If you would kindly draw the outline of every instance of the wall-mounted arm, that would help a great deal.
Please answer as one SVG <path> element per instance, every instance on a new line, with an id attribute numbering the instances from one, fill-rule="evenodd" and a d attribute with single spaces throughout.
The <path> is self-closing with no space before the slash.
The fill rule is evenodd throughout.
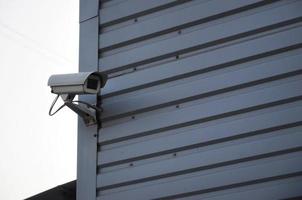
<path id="1" fill-rule="evenodd" d="M 96 115 L 96 111 L 94 109 L 90 108 L 89 109 L 86 105 L 76 104 L 72 102 L 65 102 L 65 105 L 78 114 L 83 120 L 86 126 L 96 125 L 97 123 Z"/>
<path id="2" fill-rule="evenodd" d="M 71 94 L 60 94 L 62 95 L 58 95 L 52 104 L 52 105 L 49 111 L 49 115 L 51 116 L 53 115 L 65 106 L 69 107 L 72 110 L 80 116 L 83 120 L 86 126 L 89 126 L 98 124 L 97 116 L 101 111 L 102 113 L 102 109 L 101 109 L 86 102 L 80 101 L 75 101 L 73 100 L 75 96 L 74 94 L 70 95 Z M 64 103 L 58 110 L 53 113 L 52 112 L 53 107 L 55 104 L 59 96 L 63 99 Z"/>

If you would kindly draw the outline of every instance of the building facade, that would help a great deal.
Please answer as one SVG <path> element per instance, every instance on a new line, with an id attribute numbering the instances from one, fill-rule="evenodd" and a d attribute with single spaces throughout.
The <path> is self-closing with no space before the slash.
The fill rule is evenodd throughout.
<path id="1" fill-rule="evenodd" d="M 302 1 L 298 0 L 144 0 L 80 0 L 80 71 L 102 71 L 107 73 L 109 77 L 107 84 L 98 96 L 88 96 L 81 99 L 101 106 L 104 110 L 101 117 L 102 126 L 87 128 L 79 119 L 78 136 L 78 157 L 77 200 L 184 199 L 188 200 L 207 199 L 215 200 L 254 199 L 278 199 L 302 197 L 302 24 Z"/>

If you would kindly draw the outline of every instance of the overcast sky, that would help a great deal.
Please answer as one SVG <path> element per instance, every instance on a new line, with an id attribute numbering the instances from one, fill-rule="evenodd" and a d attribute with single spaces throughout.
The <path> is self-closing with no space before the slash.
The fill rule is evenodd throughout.
<path id="1" fill-rule="evenodd" d="M 7 200 L 23 199 L 43 191 L 72 180 L 76 179 L 76 144 L 77 126 L 76 115 L 65 108 L 53 117 L 48 117 L 48 109 L 54 97 L 47 85 L 47 79 L 52 74 L 78 72 L 78 26 L 79 4 L 78 0 L 0 0 L 0 89 L 1 93 L 0 106 L 0 199 Z"/>

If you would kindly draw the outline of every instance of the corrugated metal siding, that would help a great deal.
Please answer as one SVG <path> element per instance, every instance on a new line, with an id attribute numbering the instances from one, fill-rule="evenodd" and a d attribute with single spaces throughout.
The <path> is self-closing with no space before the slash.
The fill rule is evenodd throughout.
<path id="1" fill-rule="evenodd" d="M 104 112 L 102 118 L 103 126 L 99 133 L 98 145 L 97 199 L 103 200 L 126 199 L 264 199 L 289 198 L 302 195 L 302 56 L 302 1 L 298 0 L 271 1 L 249 0 L 231 0 L 227 1 L 215 0 L 107 0 L 100 3 L 99 69 L 108 73 L 110 78 L 105 88 L 102 92 Z"/>

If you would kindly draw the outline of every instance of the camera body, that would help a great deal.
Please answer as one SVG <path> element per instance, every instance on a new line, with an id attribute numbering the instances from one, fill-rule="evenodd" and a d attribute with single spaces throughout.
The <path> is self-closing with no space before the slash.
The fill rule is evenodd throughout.
<path id="1" fill-rule="evenodd" d="M 57 94 L 61 95 L 62 94 L 72 94 L 76 95 L 87 94 L 95 94 L 99 93 L 101 88 L 106 84 L 107 79 L 107 75 L 101 72 L 79 72 L 81 73 L 63 74 L 51 75 L 48 81 L 48 84 L 51 88 L 51 92 Z"/>
<path id="2" fill-rule="evenodd" d="M 91 94 L 99 94 L 100 90 L 104 87 L 107 81 L 107 74 L 100 72 L 79 72 L 81 73 L 63 74 L 51 75 L 48 81 L 48 85 L 51 89 L 52 94 L 53 93 L 58 95 L 52 104 L 49 111 L 49 115 L 51 116 L 58 112 L 62 107 L 66 106 L 78 114 L 83 120 L 87 127 L 88 126 L 98 124 L 98 119 L 97 115 L 99 115 L 103 110 L 95 105 L 92 105 L 86 102 L 80 101 L 75 101 L 73 100 L 76 95 Z M 52 113 L 52 110 L 59 96 L 63 99 L 64 103 L 56 112 Z"/>

